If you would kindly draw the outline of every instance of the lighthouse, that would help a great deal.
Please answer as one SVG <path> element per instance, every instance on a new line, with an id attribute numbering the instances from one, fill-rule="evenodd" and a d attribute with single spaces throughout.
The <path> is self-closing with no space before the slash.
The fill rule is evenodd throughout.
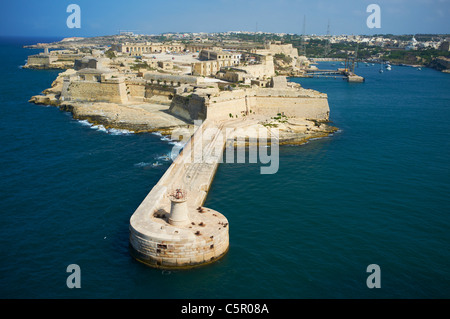
<path id="1" fill-rule="evenodd" d="M 187 196 L 186 191 L 181 188 L 177 188 L 170 193 L 169 197 L 171 201 L 171 208 L 169 218 L 169 224 L 176 226 L 183 226 L 189 224 L 190 222 L 188 215 L 187 202 L 186 204 Z"/>

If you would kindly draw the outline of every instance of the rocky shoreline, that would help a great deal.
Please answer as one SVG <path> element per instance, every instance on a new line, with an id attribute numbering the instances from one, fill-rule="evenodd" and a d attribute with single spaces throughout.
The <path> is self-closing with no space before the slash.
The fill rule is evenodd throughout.
<path id="1" fill-rule="evenodd" d="M 35 99 L 31 98 L 30 102 L 39 105 L 46 105 L 58 107 L 61 111 L 70 112 L 75 120 L 83 120 L 93 125 L 101 125 L 106 129 L 126 130 L 135 133 L 151 133 L 158 132 L 165 136 L 178 136 L 173 134 L 176 129 L 191 129 L 194 125 L 187 122 L 169 125 L 157 124 L 158 120 L 154 118 L 150 112 L 141 109 L 124 106 L 120 106 L 108 103 L 72 103 L 64 102 L 60 104 L 51 99 Z M 327 122 L 320 122 L 308 120 L 299 121 L 282 124 L 274 124 L 279 130 L 279 145 L 299 145 L 307 143 L 311 139 L 327 137 L 340 130 Z M 256 121 L 249 121 L 248 126 L 256 129 L 265 125 L 262 125 Z"/>
<path id="2" fill-rule="evenodd" d="M 166 91 L 153 89 L 154 98 L 146 99 L 129 99 L 125 104 L 105 100 L 105 93 L 99 88 L 94 97 L 87 93 L 81 98 L 64 99 L 73 84 L 70 79 L 78 74 L 76 70 L 69 68 L 59 74 L 50 87 L 42 92 L 42 94 L 31 97 L 29 103 L 54 106 L 65 112 L 70 112 L 74 119 L 86 121 L 93 125 L 101 125 L 106 129 L 125 130 L 136 133 L 144 133 L 159 132 L 164 135 L 173 135 L 174 131 L 178 129 L 192 128 L 194 116 L 188 119 L 184 113 L 185 103 L 193 103 L 193 110 L 197 108 L 195 100 L 191 100 L 188 93 L 183 93 L 179 96 L 175 94 L 172 100 L 168 99 Z M 296 116 L 285 116 L 284 112 L 276 114 L 276 110 L 271 116 L 250 111 L 247 115 L 238 117 L 236 113 L 232 118 L 222 117 L 221 122 L 226 121 L 229 127 L 249 128 L 258 131 L 262 129 L 269 131 L 273 128 L 277 128 L 279 136 L 279 144 L 303 144 L 312 138 L 319 138 L 328 136 L 339 130 L 328 123 L 328 113 L 320 116 L 321 120 L 318 120 L 314 113 L 310 113 L 313 119 L 309 119 Z M 262 91 L 255 91 L 251 94 L 267 94 L 261 97 L 266 99 L 273 94 L 281 97 L 279 104 L 290 100 L 284 93 L 296 98 L 302 97 L 307 99 L 306 104 L 326 99 L 326 95 L 312 90 L 304 90 L 297 84 L 298 88 L 293 87 L 287 90 L 266 89 Z M 214 117 L 215 109 L 219 103 L 227 103 L 225 99 L 239 97 L 239 91 L 232 92 L 206 88 L 198 91 L 205 91 L 203 95 L 209 100 L 209 106 L 205 105 Z M 86 82 L 97 86 L 99 82 Z M 176 103 L 178 107 L 178 112 L 173 110 Z M 326 108 L 319 106 L 326 111 L 329 105 L 325 103 Z M 92 72 L 98 72 L 94 69 L 88 69 Z M 202 97 L 197 97 L 198 101 L 202 101 Z M 116 85 L 112 78 L 111 85 Z M 124 93 L 129 95 L 130 91 Z"/>
<path id="3" fill-rule="evenodd" d="M 165 136 L 178 136 L 173 132 L 178 129 L 189 129 L 193 127 L 193 123 L 189 123 L 181 119 L 174 117 L 167 113 L 169 107 L 164 105 L 156 105 L 146 106 L 147 109 L 140 105 L 132 106 L 126 106 L 110 103 L 68 102 L 59 102 L 54 91 L 50 89 L 45 91 L 45 95 L 33 96 L 28 102 L 40 105 L 46 105 L 58 107 L 61 111 L 70 112 L 75 120 L 84 120 L 93 125 L 102 125 L 106 130 L 111 129 L 126 130 L 135 133 L 147 133 L 158 132 Z M 269 124 L 263 123 L 257 119 L 245 119 L 245 126 L 257 129 L 263 127 L 277 128 L 279 133 L 279 145 L 299 145 L 307 143 L 309 139 L 323 138 L 329 136 L 338 131 L 337 127 L 332 126 L 330 122 L 301 119 L 290 119 L 287 122 L 274 120 Z"/>

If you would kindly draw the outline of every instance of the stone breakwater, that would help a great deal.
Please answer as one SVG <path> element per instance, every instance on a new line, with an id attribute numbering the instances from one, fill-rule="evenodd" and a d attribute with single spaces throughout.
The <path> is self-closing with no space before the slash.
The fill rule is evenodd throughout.
<path id="1" fill-rule="evenodd" d="M 223 149 L 225 141 L 217 137 L 222 134 L 223 124 L 213 123 L 205 121 L 196 131 L 175 160 L 160 180 L 153 188 L 135 212 L 130 219 L 130 252 L 138 260 L 148 265 L 159 268 L 186 268 L 206 264 L 217 260 L 226 254 L 229 244 L 229 231 L 228 220 L 219 212 L 202 206 L 216 171 L 219 161 L 222 157 L 222 151 L 214 154 L 214 150 Z M 202 143 L 202 155 L 207 161 L 198 162 L 194 161 L 195 141 L 210 125 L 214 127 L 219 126 L 216 136 L 212 137 L 207 143 Z M 170 198 L 171 191 L 181 189 L 187 193 L 186 198 L 180 202 Z M 185 205 L 177 209 L 177 205 Z"/>
<path id="2" fill-rule="evenodd" d="M 218 166 L 222 162 L 224 149 L 228 150 L 225 158 L 228 158 L 229 144 L 239 143 L 244 135 L 247 142 L 254 141 L 265 144 L 259 147 L 260 157 L 262 148 L 267 151 L 266 146 L 270 145 L 270 165 L 265 167 L 265 173 L 274 174 L 278 169 L 278 135 L 276 130 L 262 126 L 250 125 L 248 120 L 235 120 L 219 121 L 205 120 L 197 129 L 187 142 L 178 156 L 163 176 L 146 197 L 136 210 L 130 219 L 130 235 L 129 239 L 131 254 L 138 260 L 148 265 L 159 268 L 187 268 L 207 264 L 217 260 L 226 254 L 229 244 L 229 224 L 227 218 L 220 213 L 210 208 L 202 207 Z M 173 199 L 173 193 L 183 195 Z"/>

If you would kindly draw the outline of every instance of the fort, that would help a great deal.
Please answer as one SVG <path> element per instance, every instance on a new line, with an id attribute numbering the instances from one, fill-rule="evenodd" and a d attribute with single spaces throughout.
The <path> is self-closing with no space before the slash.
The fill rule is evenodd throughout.
<path id="1" fill-rule="evenodd" d="M 82 48 L 61 52 L 53 51 L 29 57 L 27 67 L 50 68 L 62 64 L 66 70 L 60 73 L 49 89 L 29 100 L 34 103 L 53 105 L 72 113 L 74 118 L 113 128 L 125 129 L 136 132 L 160 132 L 185 141 L 184 147 L 160 180 L 151 190 L 130 218 L 130 252 L 138 260 L 153 267 L 166 268 L 185 268 L 211 263 L 225 255 L 229 247 L 229 222 L 223 214 L 203 205 L 226 145 L 236 145 L 237 140 L 260 143 L 267 136 L 270 148 L 282 144 L 301 144 L 312 138 L 326 136 L 337 130 L 328 124 L 330 111 L 326 94 L 303 88 L 299 84 L 288 81 L 286 75 L 277 75 L 279 64 L 297 73 L 308 65 L 292 46 L 278 43 L 268 43 L 262 48 L 255 47 L 243 49 L 176 43 L 131 43 L 125 42 L 108 46 L 102 51 L 96 47 L 83 54 Z M 290 63 L 280 62 L 279 56 Z M 193 160 L 200 155 L 203 161 Z M 214 132 L 205 139 L 206 132 Z M 64 54 L 69 56 L 63 64 Z M 186 138 L 186 129 L 190 132 Z"/>

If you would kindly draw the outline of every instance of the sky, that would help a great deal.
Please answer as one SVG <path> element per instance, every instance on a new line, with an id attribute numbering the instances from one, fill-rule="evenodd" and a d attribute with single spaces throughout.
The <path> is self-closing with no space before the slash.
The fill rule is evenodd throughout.
<path id="1" fill-rule="evenodd" d="M 236 31 L 255 31 L 302 34 L 305 20 L 305 34 L 327 34 L 328 24 L 331 35 L 350 34 L 387 34 L 450 33 L 450 0 L 176 0 L 172 1 L 168 0 L 68 0 L 7 0 L 1 2 L 0 17 L 0 36 L 55 37 L 85 37 L 116 34 L 121 30 L 131 30 L 138 34 L 158 34 L 168 32 L 213 32 Z M 81 9 L 81 28 L 68 28 L 66 21 L 71 13 L 66 11 L 69 4 L 77 4 Z M 371 13 L 366 11 L 368 4 L 378 4 L 380 8 L 381 28 L 368 28 L 366 21 Z"/>

